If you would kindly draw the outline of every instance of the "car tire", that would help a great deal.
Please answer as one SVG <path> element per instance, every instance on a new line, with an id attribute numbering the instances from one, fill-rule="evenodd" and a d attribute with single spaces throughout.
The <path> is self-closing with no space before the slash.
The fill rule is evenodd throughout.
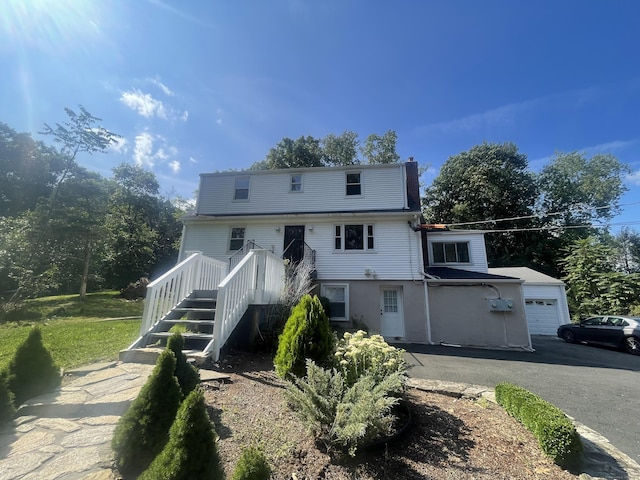
<path id="1" fill-rule="evenodd" d="M 630 353 L 634 355 L 640 355 L 640 339 L 636 337 L 632 336 L 626 338 L 625 342 L 626 350 Z"/>
<path id="2" fill-rule="evenodd" d="M 575 337 L 573 333 L 569 330 L 565 330 L 561 332 L 561 338 L 567 343 L 575 343 Z"/>

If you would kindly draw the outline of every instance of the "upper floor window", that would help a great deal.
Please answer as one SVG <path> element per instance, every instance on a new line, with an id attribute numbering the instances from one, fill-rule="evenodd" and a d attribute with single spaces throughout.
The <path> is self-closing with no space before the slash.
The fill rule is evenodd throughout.
<path id="1" fill-rule="evenodd" d="M 292 174 L 290 178 L 290 191 L 293 192 L 301 192 L 302 190 L 302 174 Z"/>
<path id="2" fill-rule="evenodd" d="M 246 200 L 249 198 L 249 194 L 250 176 L 236 176 L 235 179 L 235 185 L 234 200 Z"/>
<path id="3" fill-rule="evenodd" d="M 335 225 L 334 242 L 334 250 L 374 250 L 375 246 L 374 239 L 374 226 L 370 224 L 368 225 L 354 224 L 350 225 Z"/>
<path id="4" fill-rule="evenodd" d="M 242 249 L 244 245 L 245 231 L 245 227 L 232 227 L 231 230 L 229 248 L 230 251 L 234 251 Z"/>
<path id="5" fill-rule="evenodd" d="M 361 176 L 361 172 L 346 172 L 346 195 L 349 196 L 357 195 L 361 195 L 362 191 Z"/>
<path id="6" fill-rule="evenodd" d="M 432 245 L 433 257 L 434 263 L 470 263 L 469 250 L 469 246 L 468 242 L 434 242 Z"/>

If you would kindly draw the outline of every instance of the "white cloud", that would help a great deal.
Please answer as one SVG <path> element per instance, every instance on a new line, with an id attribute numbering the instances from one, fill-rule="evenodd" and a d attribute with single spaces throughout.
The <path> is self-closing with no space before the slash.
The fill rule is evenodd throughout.
<path id="1" fill-rule="evenodd" d="M 155 85 L 162 90 L 163 93 L 168 96 L 174 96 L 174 92 L 171 90 L 157 78 L 146 78 L 148 79 L 146 80 Z"/>
<path id="2" fill-rule="evenodd" d="M 155 163 L 154 160 L 153 150 L 154 136 L 147 132 L 144 132 L 136 136 L 133 157 L 137 165 L 144 166 L 153 167 Z"/>
<path id="3" fill-rule="evenodd" d="M 174 173 L 178 173 L 181 167 L 180 161 L 174 160 L 169 163 L 169 166 Z"/>
<path id="4" fill-rule="evenodd" d="M 128 142 L 124 137 L 118 137 L 113 140 L 113 141 L 109 146 L 110 149 L 115 152 L 119 154 L 125 154 L 129 151 Z"/>
<path id="5" fill-rule="evenodd" d="M 144 93 L 138 89 L 134 89 L 131 91 L 123 92 L 120 101 L 130 108 L 137 111 L 141 115 L 147 118 L 151 118 L 155 116 L 164 119 L 168 119 L 164 105 L 161 101 L 155 99 L 149 94 Z"/>
<path id="6" fill-rule="evenodd" d="M 640 170 L 633 172 L 626 177 L 627 182 L 640 186 Z"/>
<path id="7" fill-rule="evenodd" d="M 197 160 L 193 157 L 189 157 L 189 161 L 194 164 L 198 163 L 197 162 Z"/>
<path id="8" fill-rule="evenodd" d="M 159 164 L 168 166 L 173 173 L 177 173 L 181 169 L 181 164 L 175 157 L 179 154 L 178 150 L 175 146 L 169 145 L 166 139 L 160 135 L 154 134 L 148 131 L 144 131 L 135 137 L 135 144 L 133 152 L 133 159 L 137 165 L 152 168 Z"/>
<path id="9" fill-rule="evenodd" d="M 215 123 L 218 125 L 222 125 L 223 122 L 222 117 L 223 111 L 221 108 L 217 108 L 216 113 L 216 117 Z"/>
<path id="10" fill-rule="evenodd" d="M 189 116 L 189 112 L 186 110 L 185 110 L 181 117 L 181 121 L 182 120 L 186 122 L 187 121 Z"/>

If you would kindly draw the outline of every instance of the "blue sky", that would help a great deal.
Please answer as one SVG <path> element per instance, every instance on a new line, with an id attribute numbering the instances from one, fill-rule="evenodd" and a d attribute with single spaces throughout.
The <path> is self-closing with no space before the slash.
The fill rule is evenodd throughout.
<path id="1" fill-rule="evenodd" d="M 539 170 L 556 150 L 614 154 L 633 169 L 623 204 L 640 203 L 640 27 L 640 3 L 633 0 L 428 1 L 326 0 L 221 1 L 207 0 L 3 0 L 0 16 L 0 119 L 15 129 L 35 133 L 45 124 L 65 121 L 64 108 L 82 104 L 110 130 L 123 136 L 123 142 L 107 154 L 83 158 L 80 163 L 109 177 L 112 167 L 123 162 L 137 163 L 154 171 L 161 183 L 163 193 L 191 197 L 201 172 L 246 168 L 260 159 L 282 138 L 356 131 L 362 141 L 368 134 L 396 130 L 398 154 L 432 167 L 423 180 L 429 183 L 447 158 L 482 142 L 513 142 L 527 155 L 532 169 Z M 640 224 L 640 204 L 626 206 L 615 223 Z"/>

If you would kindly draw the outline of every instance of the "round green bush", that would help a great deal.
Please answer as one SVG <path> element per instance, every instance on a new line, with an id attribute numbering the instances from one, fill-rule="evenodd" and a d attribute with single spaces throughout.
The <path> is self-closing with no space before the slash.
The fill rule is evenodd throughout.
<path id="1" fill-rule="evenodd" d="M 150 465 L 153 460 L 161 451 L 169 439 L 169 431 L 174 420 L 182 398 L 181 390 L 174 373 L 176 361 L 172 351 L 167 349 L 159 357 L 154 370 L 139 394 L 119 421 L 115 429 L 112 441 L 112 448 L 115 453 L 115 459 L 121 474 L 128 478 L 135 478 Z"/>
<path id="2" fill-rule="evenodd" d="M 28 337 L 17 349 L 7 369 L 7 386 L 14 396 L 14 405 L 18 406 L 28 399 L 38 396 L 51 391 L 60 385 L 61 381 L 60 369 L 55 365 L 49 350 L 43 346 L 41 330 L 37 327 L 33 327 L 29 333 Z"/>
<path id="3" fill-rule="evenodd" d="M 138 480 L 212 480 L 223 479 L 224 475 L 217 446 L 215 432 L 207 412 L 202 391 L 198 388 L 192 391 L 182 404 L 171 427 L 168 442 L 162 451 Z"/>
<path id="4" fill-rule="evenodd" d="M 244 449 L 240 458 L 234 470 L 232 480 L 268 480 L 271 474 L 271 469 L 263 452 L 259 449 L 255 447 L 249 447 Z"/>
<path id="5" fill-rule="evenodd" d="M 330 359 L 334 346 L 334 336 L 329 324 L 329 320 L 319 299 L 306 294 L 293 309 L 291 314 L 285 325 L 283 333 L 279 337 L 278 349 L 274 361 L 276 372 L 282 379 L 290 375 L 301 377 L 305 375 L 306 365 L 306 358 L 325 365 Z"/>

